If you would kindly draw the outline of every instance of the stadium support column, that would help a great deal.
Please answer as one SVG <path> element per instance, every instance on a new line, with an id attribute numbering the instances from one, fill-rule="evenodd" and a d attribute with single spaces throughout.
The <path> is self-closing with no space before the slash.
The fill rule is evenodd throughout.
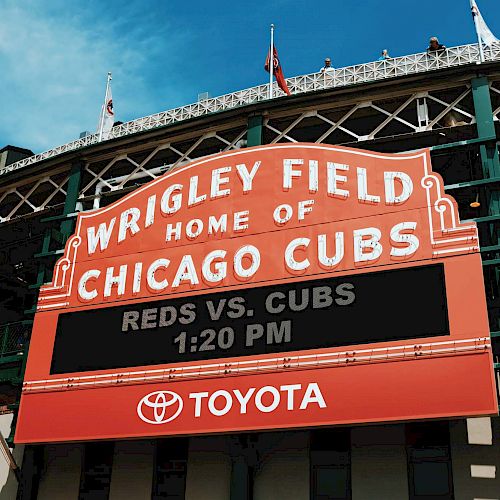
<path id="1" fill-rule="evenodd" d="M 23 462 L 20 476 L 20 480 L 17 495 L 17 500 L 36 500 L 38 495 L 38 490 L 41 472 L 43 465 L 43 449 L 42 445 L 32 446 L 34 445 L 27 445 L 24 451 Z"/>
<path id="2" fill-rule="evenodd" d="M 79 160 L 72 163 L 69 175 L 66 198 L 63 213 L 65 216 L 75 211 L 79 193 L 81 176 L 83 167 L 83 162 Z M 74 226 L 74 219 L 66 219 L 61 222 L 60 231 L 66 240 L 73 232 Z"/>
<path id="3" fill-rule="evenodd" d="M 231 481 L 230 486 L 230 500 L 245 500 L 249 499 L 249 469 L 244 456 L 242 455 L 233 455 L 232 458 Z"/>
<path id="4" fill-rule="evenodd" d="M 490 96 L 489 80 L 485 77 L 480 77 L 472 80 L 472 88 L 478 138 L 495 137 L 495 129 L 493 113 Z M 489 145 L 481 145 L 481 154 L 483 169 L 484 173 L 489 177 L 496 177 L 500 176 L 500 165 L 498 151 L 495 144 Z"/>
<path id="5" fill-rule="evenodd" d="M 256 461 L 256 453 L 252 437 L 244 434 L 230 436 L 230 447 L 232 467 L 231 471 L 230 488 L 230 500 L 249 500 L 252 496 L 252 489 L 253 467 Z"/>
<path id="6" fill-rule="evenodd" d="M 495 137 L 495 127 L 493 119 L 493 114 L 490 95 L 489 83 L 487 77 L 480 77 L 472 80 L 472 88 L 477 130 L 479 139 Z M 481 159 L 484 178 L 500 177 L 500 165 L 498 151 L 495 143 L 490 144 L 481 144 L 480 149 Z M 499 203 L 500 199 L 498 190 L 495 190 L 492 194 L 489 201 L 489 207 L 490 215 L 498 215 L 500 212 L 500 207 Z"/>
<path id="7" fill-rule="evenodd" d="M 260 115 L 252 115 L 248 117 L 247 134 L 247 147 L 262 145 L 262 133 L 263 117 Z"/>
<path id="8" fill-rule="evenodd" d="M 477 131 L 479 139 L 484 139 L 496 137 L 495 126 L 490 94 L 489 82 L 487 78 L 483 77 L 474 78 L 471 82 L 476 121 Z M 500 164 L 498 151 L 496 141 L 482 143 L 480 146 L 480 152 L 483 175 L 484 179 L 500 177 Z M 500 192 L 497 185 L 491 185 L 489 190 L 487 202 L 489 216 L 496 216 L 500 215 Z M 490 233 L 492 245 L 496 245 L 500 244 L 500 233 L 497 221 L 492 221 Z M 494 272 L 497 286 L 498 286 L 500 275 L 500 271 L 497 266 Z"/>

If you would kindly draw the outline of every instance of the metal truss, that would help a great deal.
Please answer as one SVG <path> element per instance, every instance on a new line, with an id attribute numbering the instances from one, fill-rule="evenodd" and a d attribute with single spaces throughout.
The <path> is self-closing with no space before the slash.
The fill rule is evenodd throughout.
<path id="1" fill-rule="evenodd" d="M 361 101 L 349 106 L 325 107 L 315 110 L 308 110 L 299 114 L 295 111 L 291 116 L 267 116 L 263 124 L 266 131 L 266 143 L 291 142 L 305 141 L 319 143 L 327 142 L 337 144 L 368 141 L 383 137 L 428 131 L 450 126 L 469 125 L 475 123 L 471 88 L 467 83 L 458 87 L 442 90 L 418 92 L 376 100 Z"/>
<path id="2" fill-rule="evenodd" d="M 442 90 L 421 92 L 394 97 L 357 103 L 347 108 L 341 104 L 329 104 L 319 110 L 310 110 L 298 114 L 296 110 L 288 111 L 289 116 L 277 116 L 271 115 L 264 120 L 264 128 L 273 134 L 264 142 L 268 143 L 305 141 L 318 143 L 327 142 L 342 143 L 335 134 L 338 130 L 351 141 L 373 140 L 391 133 L 415 133 L 445 126 L 442 121 L 451 114 L 463 124 L 474 124 L 474 119 L 470 85 L 463 84 L 454 88 Z M 94 198 L 92 208 L 99 208 L 101 196 L 104 192 L 120 191 L 137 185 L 137 181 L 143 182 L 153 179 L 171 169 L 206 154 L 211 154 L 236 148 L 240 140 L 245 136 L 246 128 L 242 127 L 229 133 L 210 131 L 181 145 L 177 142 L 165 142 L 158 145 L 139 161 L 125 153 L 120 154 L 103 164 L 93 165 L 89 164 L 85 167 L 88 179 L 80 193 L 80 199 Z M 204 148 L 204 144 L 209 144 L 209 149 Z"/>
<path id="3" fill-rule="evenodd" d="M 106 195 L 106 202 L 111 201 L 110 192 L 117 192 L 117 196 L 122 196 L 121 191 L 134 188 L 138 185 L 153 179 L 169 170 L 200 157 L 240 147 L 240 141 L 246 137 L 246 123 L 236 126 L 233 122 L 228 129 L 213 130 L 193 135 L 167 140 L 158 143 L 148 149 L 121 153 L 105 161 L 86 162 L 82 179 L 82 187 L 79 194 L 81 208 L 86 210 L 99 207 L 103 196 Z M 0 224 L 27 214 L 39 212 L 50 207 L 63 204 L 66 194 L 66 187 L 70 165 L 66 164 L 51 173 L 21 181 L 0 191 Z"/>
<path id="4" fill-rule="evenodd" d="M 338 144 L 369 141 L 388 136 L 423 132 L 447 126 L 451 116 L 456 125 L 473 124 L 475 120 L 470 85 L 463 83 L 453 86 L 420 92 L 394 94 L 376 99 L 357 102 L 347 105 L 341 101 L 324 104 L 315 109 L 300 112 L 296 109 L 277 110 L 265 118 L 263 124 L 264 142 L 269 143 L 305 141 L 309 142 Z M 86 161 L 79 198 L 84 210 L 99 208 L 105 200 L 106 204 L 121 196 L 124 191 L 155 178 L 169 170 L 199 157 L 237 148 L 246 133 L 246 123 L 234 124 L 214 130 L 159 141 L 147 149 L 123 152 L 105 160 Z M 8 190 L 0 193 L 0 222 L 30 212 L 35 212 L 62 201 L 53 197 L 59 192 L 63 193 L 67 178 L 52 179 L 52 174 L 38 179 L 31 179 L 22 186 L 10 186 Z M 39 192 L 42 185 L 50 190 L 43 195 Z M 3 200 L 9 201 L 8 206 L 4 206 Z"/>
<path id="5" fill-rule="evenodd" d="M 433 54 L 422 53 L 340 68 L 328 73 L 316 73 L 290 78 L 286 81 L 293 95 L 326 89 L 343 87 L 419 73 L 423 73 L 445 68 L 461 66 L 480 62 L 478 44 L 453 47 L 439 53 Z M 190 104 L 128 122 L 113 128 L 109 139 L 121 137 L 213 113 L 267 100 L 269 84 L 266 84 Z M 8 173 L 56 156 L 69 151 L 73 151 L 99 142 L 98 134 L 93 134 L 19 161 L 0 169 L 0 176 Z M 486 61 L 500 61 L 500 42 L 484 49 Z M 274 83 L 274 96 L 280 98 L 283 94 Z"/>
<path id="6" fill-rule="evenodd" d="M 242 126 L 228 131 L 210 131 L 186 141 L 170 141 L 158 144 L 153 150 L 142 154 L 143 159 L 139 161 L 135 160 L 132 154 L 123 153 L 116 156 L 104 164 L 85 164 L 85 174 L 83 187 L 80 192 L 80 200 L 89 207 L 88 203 L 92 200 L 92 208 L 98 208 L 101 204 L 102 194 L 136 187 L 138 183 L 142 183 L 154 179 L 168 171 L 200 157 L 219 152 L 227 151 L 239 148 L 239 142 L 246 136 L 246 127 Z"/>
<path id="7" fill-rule="evenodd" d="M 68 181 L 68 177 L 67 173 L 60 169 L 37 178 L 33 178 L 23 184 L 14 185 L 0 192 L 0 222 L 6 222 L 18 216 L 41 211 L 53 204 L 63 203 L 66 196 L 66 192 L 65 187 Z M 63 168 L 66 170 L 67 166 Z"/>

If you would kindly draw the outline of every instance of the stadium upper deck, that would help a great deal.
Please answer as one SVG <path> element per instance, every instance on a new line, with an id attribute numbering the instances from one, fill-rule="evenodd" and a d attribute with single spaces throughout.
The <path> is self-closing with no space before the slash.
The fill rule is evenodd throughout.
<path id="1" fill-rule="evenodd" d="M 307 74 L 286 79 L 288 87 L 294 95 L 379 81 L 473 64 L 480 64 L 478 44 L 469 44 L 450 48 L 442 52 L 432 53 L 425 52 L 378 61 L 369 62 L 336 69 L 332 72 Z M 269 83 L 257 86 L 201 101 L 133 120 L 114 127 L 110 135 L 110 139 L 122 137 L 217 112 L 224 111 L 268 100 L 269 92 Z M 13 163 L 0 169 L 0 176 L 54 157 L 66 152 L 73 151 L 99 143 L 99 134 L 93 134 Z M 484 49 L 485 63 L 500 61 L 500 42 Z M 277 97 L 285 96 L 274 81 L 272 94 Z"/>

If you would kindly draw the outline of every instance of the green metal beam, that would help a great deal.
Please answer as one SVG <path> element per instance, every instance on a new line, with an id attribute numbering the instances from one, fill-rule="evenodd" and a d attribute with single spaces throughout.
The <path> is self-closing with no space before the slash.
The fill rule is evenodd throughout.
<path id="1" fill-rule="evenodd" d="M 493 115 L 493 111 L 490 96 L 490 90 L 488 78 L 484 76 L 472 79 L 471 83 L 476 119 L 476 125 L 479 139 L 495 138 L 496 136 Z"/>
<path id="2" fill-rule="evenodd" d="M 34 258 L 40 258 L 53 257 L 57 255 L 62 254 L 64 253 L 64 249 L 59 249 L 55 250 L 50 250 L 46 252 L 41 252 L 34 255 Z"/>
<path id="3" fill-rule="evenodd" d="M 63 215 L 66 216 L 75 212 L 77 202 L 79 193 L 82 170 L 83 170 L 83 162 L 79 161 L 75 161 L 71 166 L 67 188 L 65 203 L 63 211 Z M 61 222 L 60 228 L 60 232 L 64 235 L 66 240 L 67 240 L 72 233 L 74 228 L 74 218 L 69 219 L 67 218 Z"/>
<path id="4" fill-rule="evenodd" d="M 43 280 L 42 282 L 38 282 L 30 285 L 28 285 L 28 289 L 33 290 L 39 289 L 41 286 L 45 284 Z"/>
<path id="5" fill-rule="evenodd" d="M 492 266 L 496 266 L 500 265 L 500 259 L 493 259 L 489 260 L 483 260 L 482 263 L 483 267 Z"/>
<path id="6" fill-rule="evenodd" d="M 22 355 L 21 355 L 16 354 L 8 356 L 0 357 L 0 361 L 1 365 L 14 364 L 16 364 L 21 361 Z"/>
<path id="7" fill-rule="evenodd" d="M 499 338 L 500 336 L 500 331 L 496 331 L 494 332 L 490 332 L 490 336 L 493 338 Z"/>
<path id="8" fill-rule="evenodd" d="M 59 215 L 47 217 L 40 219 L 40 222 L 44 223 L 47 222 L 57 221 L 64 220 L 71 218 L 75 218 L 79 214 L 77 212 L 73 213 Z"/>
<path id="9" fill-rule="evenodd" d="M 500 214 L 495 214 L 497 215 L 492 215 L 480 217 L 464 220 L 461 222 L 475 221 L 473 222 L 479 223 L 492 222 L 496 222 L 500 220 Z"/>
<path id="10" fill-rule="evenodd" d="M 45 253 L 49 252 L 50 248 L 51 236 L 51 230 L 46 228 L 42 245 L 42 252 L 40 253 Z M 41 262 L 38 267 L 37 279 L 37 283 L 45 283 L 46 273 L 46 266 L 44 262 Z M 25 310 L 25 314 L 27 314 L 26 312 Z"/>
<path id="11" fill-rule="evenodd" d="M 438 151 L 448 149 L 453 149 L 461 147 L 464 147 L 476 144 L 482 144 L 498 140 L 497 139 L 494 133 L 492 136 L 482 137 L 450 143 L 433 146 L 431 147 L 431 151 Z"/>
<path id="12" fill-rule="evenodd" d="M 262 115 L 253 115 L 248 117 L 247 132 L 247 147 L 262 145 L 262 131 L 263 119 Z"/>
<path id="13" fill-rule="evenodd" d="M 52 228 L 51 232 L 51 236 L 53 240 L 62 245 L 66 244 L 65 243 L 65 238 L 63 234 L 59 231 L 53 228 Z"/>
<path id="14" fill-rule="evenodd" d="M 491 102 L 490 89 L 488 77 L 482 76 L 471 80 L 471 85 L 475 114 L 478 138 L 486 140 L 496 136 L 493 109 Z M 500 176 L 500 163 L 498 150 L 496 142 L 492 143 L 488 141 L 479 145 L 483 175 L 483 179 L 492 179 Z M 500 215 L 500 190 L 490 188 L 486 194 L 487 200 L 488 213 L 491 217 Z M 496 259 L 483 261 L 483 266 L 496 266 L 493 276 L 493 287 L 498 288 L 500 284 L 500 260 Z M 489 224 L 489 231 L 492 245 L 500 244 L 500 232 L 498 223 Z M 495 319 L 500 327 L 500 318 Z"/>
<path id="15" fill-rule="evenodd" d="M 500 183 L 500 177 L 496 177 L 494 178 L 482 179 L 471 181 L 469 181 L 453 184 L 443 186 L 445 190 L 451 190 L 470 187 Z"/>
<path id="16" fill-rule="evenodd" d="M 481 253 L 485 253 L 495 251 L 500 251 L 500 245 L 493 245 L 491 246 L 481 247 L 480 250 Z"/>
<path id="17" fill-rule="evenodd" d="M 496 136 L 493 111 L 491 102 L 489 80 L 485 77 L 472 78 L 471 85 L 475 112 L 477 132 L 479 139 L 487 140 Z M 483 173 L 483 178 L 491 178 L 500 177 L 500 161 L 496 144 L 489 144 L 484 143 L 480 145 L 480 149 Z M 498 191 L 490 196 L 489 204 L 490 214 L 493 215 L 500 213 L 500 199 Z"/>
<path id="18" fill-rule="evenodd" d="M 0 365 L 0 383 L 6 383 L 10 385 L 19 385 L 19 383 L 22 383 L 22 378 L 21 380 L 20 375 L 22 364 L 22 357 L 19 357 L 18 361 L 17 359 L 18 366 L 12 366 L 5 368 Z"/>

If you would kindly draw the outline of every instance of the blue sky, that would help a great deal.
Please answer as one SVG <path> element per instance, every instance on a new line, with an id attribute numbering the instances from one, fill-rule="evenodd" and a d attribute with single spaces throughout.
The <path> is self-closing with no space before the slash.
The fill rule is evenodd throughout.
<path id="1" fill-rule="evenodd" d="M 125 121 L 196 101 L 198 93 L 207 91 L 214 96 L 267 82 L 263 66 L 269 41 L 269 23 L 276 24 L 276 42 L 286 77 L 317 71 L 322 65 L 325 56 L 329 56 L 337 67 L 374 60 L 385 47 L 394 56 L 419 52 L 426 48 L 429 36 L 435 35 L 448 46 L 475 42 L 475 35 L 469 8 L 469 0 L 442 0 L 427 2 L 420 0 L 402 0 L 391 2 L 375 0 L 255 1 L 251 2 L 180 0 L 78 0 L 0 0 L 0 145 L 13 144 L 39 152 L 73 140 L 84 130 L 95 131 L 108 70 L 113 72 L 112 90 L 117 120 Z M 500 0 L 477 0 L 482 13 L 493 32 L 500 38 Z"/>

